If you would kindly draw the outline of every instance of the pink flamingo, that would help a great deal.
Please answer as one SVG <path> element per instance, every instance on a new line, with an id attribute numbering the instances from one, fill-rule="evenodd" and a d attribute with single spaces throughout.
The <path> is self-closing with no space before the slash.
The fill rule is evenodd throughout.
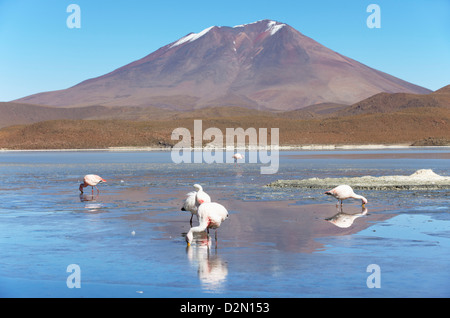
<path id="1" fill-rule="evenodd" d="M 342 207 L 342 202 L 343 200 L 351 198 L 356 199 L 360 199 L 362 202 L 363 207 L 367 202 L 368 202 L 366 198 L 360 195 L 354 193 L 353 189 L 348 185 L 340 185 L 329 191 L 326 191 L 324 194 L 330 195 L 334 197 L 339 201 Z"/>
<path id="2" fill-rule="evenodd" d="M 236 164 L 238 159 L 244 159 L 244 156 L 242 154 L 238 153 L 235 154 L 231 157 L 234 158 L 235 166 Z"/>
<path id="3" fill-rule="evenodd" d="M 193 187 L 194 187 L 196 191 L 190 192 L 187 195 L 187 197 L 181 209 L 181 211 L 190 211 L 191 213 L 190 224 L 192 227 L 192 219 L 194 214 L 197 215 L 197 218 L 198 219 L 198 214 L 197 214 L 198 208 L 201 204 L 211 202 L 211 199 L 209 195 L 205 192 L 203 190 L 202 186 L 198 184 L 194 184 Z"/>
<path id="4" fill-rule="evenodd" d="M 189 247 L 193 239 L 193 232 L 201 232 L 206 230 L 209 235 L 209 228 L 215 229 L 215 240 L 217 245 L 217 230 L 220 226 L 223 221 L 228 218 L 228 212 L 226 208 L 222 205 L 214 202 L 210 203 L 204 203 L 199 206 L 198 211 L 199 222 L 199 226 L 192 227 L 186 235 L 186 242 Z"/>
<path id="5" fill-rule="evenodd" d="M 99 189 L 95 186 L 98 184 L 102 182 L 106 182 L 107 181 L 97 175 L 89 174 L 84 176 L 83 182 L 79 187 L 80 192 L 83 193 L 83 188 L 90 186 L 92 187 L 92 195 L 94 192 L 94 186 L 97 190 L 97 193 L 99 193 Z"/>

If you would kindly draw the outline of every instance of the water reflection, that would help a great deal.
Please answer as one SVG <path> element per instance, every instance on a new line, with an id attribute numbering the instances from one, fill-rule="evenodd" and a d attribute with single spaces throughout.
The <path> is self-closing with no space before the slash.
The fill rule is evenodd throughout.
<path id="1" fill-rule="evenodd" d="M 217 252 L 217 247 L 213 250 L 211 249 L 212 243 L 212 238 L 205 233 L 202 237 L 196 240 L 196 244 L 193 246 L 187 246 L 186 251 L 189 262 L 194 266 L 198 266 L 198 275 L 203 288 L 207 291 L 212 292 L 222 292 L 228 273 L 228 267 L 226 262 L 221 259 Z"/>
<path id="2" fill-rule="evenodd" d="M 368 209 L 366 207 L 362 207 L 362 209 L 361 213 L 351 214 L 344 213 L 343 208 L 342 206 L 338 206 L 338 213 L 333 216 L 329 218 L 324 219 L 340 228 L 348 228 L 353 224 L 356 219 L 365 215 L 368 213 Z"/>
<path id="3" fill-rule="evenodd" d="M 97 212 L 98 210 L 99 209 L 103 207 L 103 204 L 99 202 L 96 202 L 99 196 L 99 194 L 93 195 L 95 194 L 86 194 L 80 193 L 80 202 L 86 202 L 85 205 L 85 209 L 88 209 L 90 213 L 91 212 Z"/>
<path id="4" fill-rule="evenodd" d="M 99 196 L 98 194 L 96 195 L 90 194 L 86 194 L 80 193 L 80 202 L 92 201 L 96 201 Z"/>

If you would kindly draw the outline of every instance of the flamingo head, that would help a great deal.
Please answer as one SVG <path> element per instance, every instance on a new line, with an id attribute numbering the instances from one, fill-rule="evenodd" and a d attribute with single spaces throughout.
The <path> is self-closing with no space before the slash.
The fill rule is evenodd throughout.
<path id="1" fill-rule="evenodd" d="M 203 190 L 201 185 L 197 184 L 195 184 L 192 186 L 196 189 L 197 193 L 198 191 L 202 191 Z"/>
<path id="2" fill-rule="evenodd" d="M 192 231 L 190 231 L 186 234 L 186 238 L 187 246 L 190 246 L 193 239 L 193 235 Z"/>
<path id="3" fill-rule="evenodd" d="M 80 183 L 79 189 L 81 193 L 83 193 L 83 189 L 85 186 L 83 182 L 81 185 Z"/>
<path id="4" fill-rule="evenodd" d="M 365 204 L 369 203 L 368 202 L 368 200 L 367 199 L 363 197 L 362 200 L 362 206 L 365 207 Z"/>

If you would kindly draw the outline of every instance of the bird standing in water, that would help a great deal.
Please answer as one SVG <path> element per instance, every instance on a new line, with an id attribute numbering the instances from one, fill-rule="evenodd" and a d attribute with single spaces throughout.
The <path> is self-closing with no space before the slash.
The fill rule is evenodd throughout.
<path id="1" fill-rule="evenodd" d="M 330 195 L 334 197 L 339 201 L 342 207 L 342 201 L 346 199 L 352 198 L 355 199 L 360 199 L 362 202 L 363 207 L 368 202 L 366 198 L 360 195 L 354 193 L 353 189 L 348 185 L 340 185 L 329 191 L 326 191 L 324 194 Z"/>
<path id="2" fill-rule="evenodd" d="M 237 161 L 239 159 L 244 159 L 244 156 L 242 154 L 238 153 L 235 154 L 231 157 L 234 158 L 235 165 L 238 164 Z"/>
<path id="3" fill-rule="evenodd" d="M 210 203 L 211 199 L 209 195 L 205 192 L 203 190 L 202 186 L 198 184 L 194 184 L 193 187 L 194 187 L 196 191 L 190 192 L 187 195 L 187 197 L 181 209 L 181 211 L 190 211 L 191 213 L 190 224 L 192 227 L 192 221 L 193 215 L 197 215 L 198 219 L 198 214 L 197 214 L 198 208 L 201 204 L 206 203 Z"/>
<path id="4" fill-rule="evenodd" d="M 94 192 L 94 187 L 97 189 L 97 193 L 99 193 L 99 190 L 96 185 L 102 182 L 106 182 L 107 181 L 97 175 L 91 174 L 89 174 L 84 176 L 83 182 L 79 187 L 80 192 L 83 193 L 83 188 L 90 186 L 92 187 L 92 195 Z"/>
<path id="5" fill-rule="evenodd" d="M 223 221 L 228 218 L 228 212 L 226 208 L 222 205 L 218 203 L 213 202 L 211 203 L 204 203 L 200 205 L 198 209 L 199 225 L 190 229 L 186 236 L 186 240 L 188 247 L 193 240 L 193 232 L 201 232 L 206 230 L 209 235 L 209 228 L 215 229 L 215 240 L 217 246 L 217 230 L 220 226 Z"/>

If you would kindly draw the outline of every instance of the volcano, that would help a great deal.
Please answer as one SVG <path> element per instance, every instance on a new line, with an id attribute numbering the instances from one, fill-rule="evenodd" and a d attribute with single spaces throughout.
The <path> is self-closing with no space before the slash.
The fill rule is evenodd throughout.
<path id="1" fill-rule="evenodd" d="M 21 98 L 17 102 L 54 106 L 85 106 L 92 105 L 115 106 L 155 106 L 160 108 L 178 110 L 189 110 L 211 106 L 240 106 L 259 109 L 276 110 L 293 110 L 320 103 L 352 104 L 380 92 L 426 94 L 429 90 L 369 67 L 329 49 L 284 23 L 270 20 L 262 20 L 253 23 L 231 27 L 212 26 L 198 33 L 190 33 L 144 57 L 102 76 L 86 80 L 72 87 L 62 90 L 40 93 Z"/>

